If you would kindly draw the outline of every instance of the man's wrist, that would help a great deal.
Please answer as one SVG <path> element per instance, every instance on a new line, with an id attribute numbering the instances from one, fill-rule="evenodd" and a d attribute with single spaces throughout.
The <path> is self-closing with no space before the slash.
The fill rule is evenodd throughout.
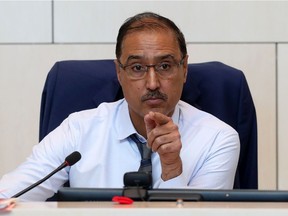
<path id="1" fill-rule="evenodd" d="M 162 164 L 162 172 L 161 177 L 163 181 L 166 181 L 176 177 L 182 174 L 182 161 L 180 157 L 179 158 L 176 163 L 170 164 L 168 165 Z"/>

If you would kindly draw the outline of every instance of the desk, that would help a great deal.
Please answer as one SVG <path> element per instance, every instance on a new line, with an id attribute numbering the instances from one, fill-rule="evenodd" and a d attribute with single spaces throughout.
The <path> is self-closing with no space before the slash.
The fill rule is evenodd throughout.
<path id="1" fill-rule="evenodd" d="M 118 215 L 123 216 L 154 216 L 152 215 L 161 216 L 204 216 L 208 215 L 235 216 L 263 216 L 267 215 L 280 216 L 288 216 L 288 203 L 280 202 L 271 203 L 263 202 L 188 202 L 184 202 L 183 205 L 177 205 L 176 202 L 135 202 L 131 205 L 122 205 L 111 202 L 19 202 L 11 212 L 5 213 L 0 213 L 0 215 L 19 216 L 17 215 L 26 216 L 59 216 L 57 215 L 66 216 L 94 216 L 114 216 Z"/>

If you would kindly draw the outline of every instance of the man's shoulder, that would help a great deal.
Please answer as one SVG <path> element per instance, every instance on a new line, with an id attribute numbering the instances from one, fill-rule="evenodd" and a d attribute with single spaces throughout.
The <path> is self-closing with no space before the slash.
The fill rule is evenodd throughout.
<path id="1" fill-rule="evenodd" d="M 182 119 L 185 123 L 186 124 L 193 125 L 199 127 L 205 127 L 213 129 L 213 128 L 219 130 L 219 129 L 224 130 L 231 130 L 236 132 L 232 127 L 217 117 L 209 113 L 199 109 L 183 101 L 179 101 L 179 105 L 182 115 Z"/>
<path id="2" fill-rule="evenodd" d="M 123 99 L 122 99 L 115 102 L 105 102 L 101 103 L 98 107 L 91 109 L 84 110 L 72 113 L 69 116 L 70 119 L 82 119 L 99 118 L 105 118 L 113 116 L 113 115 L 119 108 L 122 104 L 123 103 Z"/>

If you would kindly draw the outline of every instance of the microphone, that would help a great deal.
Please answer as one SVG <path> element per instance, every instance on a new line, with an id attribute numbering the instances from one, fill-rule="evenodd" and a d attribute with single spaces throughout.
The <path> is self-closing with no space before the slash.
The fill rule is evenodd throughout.
<path id="1" fill-rule="evenodd" d="M 152 176 L 150 172 L 141 172 L 137 171 L 139 172 L 128 172 L 124 174 L 124 185 L 123 196 L 129 197 L 130 198 L 134 200 L 139 200 L 143 201 L 147 199 L 148 197 L 148 190 L 152 188 Z"/>
<path id="2" fill-rule="evenodd" d="M 32 189 L 45 181 L 53 175 L 62 169 L 68 166 L 71 166 L 78 162 L 81 158 L 81 154 L 77 151 L 75 151 L 66 157 L 64 162 L 57 168 L 49 174 L 42 179 L 33 184 L 27 188 L 19 192 L 11 197 L 12 198 L 16 198 L 31 190 Z"/>

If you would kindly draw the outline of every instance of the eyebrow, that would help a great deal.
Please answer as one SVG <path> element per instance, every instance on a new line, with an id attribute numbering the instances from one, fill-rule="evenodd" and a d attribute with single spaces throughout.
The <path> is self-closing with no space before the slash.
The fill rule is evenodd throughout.
<path id="1" fill-rule="evenodd" d="M 144 56 L 136 55 L 132 55 L 128 56 L 128 57 L 126 61 L 126 65 L 130 60 L 135 60 L 133 59 L 137 60 L 144 59 Z M 169 58 L 173 58 L 171 59 L 176 60 L 174 56 L 175 55 L 169 54 L 165 55 L 157 56 L 154 58 L 157 60 L 161 60 Z"/>

